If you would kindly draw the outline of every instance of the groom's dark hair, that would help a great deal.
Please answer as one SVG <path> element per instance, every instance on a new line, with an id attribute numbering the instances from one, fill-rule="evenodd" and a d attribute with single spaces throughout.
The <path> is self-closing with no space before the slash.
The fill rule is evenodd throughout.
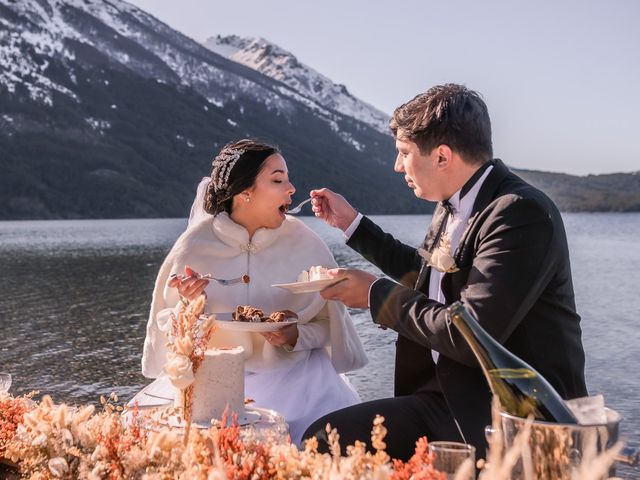
<path id="1" fill-rule="evenodd" d="M 428 154 L 436 147 L 443 144 L 447 145 L 469 163 L 483 163 L 492 158 L 491 124 L 486 104 L 478 93 L 458 84 L 446 84 L 432 87 L 427 92 L 420 94 L 394 111 L 390 124 L 394 137 L 403 140 L 409 140 L 415 143 L 422 153 Z"/>

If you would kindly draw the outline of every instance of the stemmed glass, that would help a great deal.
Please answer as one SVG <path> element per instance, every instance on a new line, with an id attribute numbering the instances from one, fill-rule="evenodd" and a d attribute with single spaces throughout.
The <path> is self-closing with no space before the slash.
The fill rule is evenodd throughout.
<path id="1" fill-rule="evenodd" d="M 447 441 L 433 441 L 428 444 L 429 452 L 436 455 L 432 466 L 441 472 L 446 473 L 446 478 L 451 479 L 459 477 L 467 479 L 475 479 L 475 447 L 464 443 Z M 458 471 L 463 469 L 463 464 L 469 473 L 466 475 L 461 474 L 457 475 Z"/>
<path id="2" fill-rule="evenodd" d="M 0 393 L 7 393 L 12 383 L 12 378 L 10 373 L 2 372 L 0 372 Z"/>

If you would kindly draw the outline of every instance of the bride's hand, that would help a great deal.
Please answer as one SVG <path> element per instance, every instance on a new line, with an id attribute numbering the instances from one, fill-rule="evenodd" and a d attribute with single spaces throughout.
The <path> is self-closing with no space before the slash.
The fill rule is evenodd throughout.
<path id="1" fill-rule="evenodd" d="M 315 190 L 311 190 L 310 195 L 312 198 L 312 209 L 316 217 L 320 218 L 330 225 L 344 231 L 350 226 L 357 216 L 357 212 L 347 201 L 344 197 L 326 188 Z"/>
<path id="2" fill-rule="evenodd" d="M 186 265 L 185 268 L 185 275 L 172 275 L 168 282 L 168 286 L 177 288 L 179 294 L 190 302 L 194 300 L 205 293 L 205 289 L 209 282 L 208 280 L 199 278 L 199 274 Z"/>
<path id="3" fill-rule="evenodd" d="M 267 342 L 276 347 L 282 347 L 286 345 L 292 349 L 296 345 L 298 337 L 298 331 L 297 324 L 292 324 L 271 332 L 261 332 L 260 334 L 265 338 Z M 297 317 L 297 315 L 293 314 Z"/>

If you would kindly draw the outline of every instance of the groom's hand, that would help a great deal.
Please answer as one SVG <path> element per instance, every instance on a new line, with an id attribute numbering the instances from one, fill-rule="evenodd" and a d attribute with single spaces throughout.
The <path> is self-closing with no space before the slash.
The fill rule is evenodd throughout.
<path id="1" fill-rule="evenodd" d="M 312 198 L 312 209 L 316 217 L 320 218 L 330 225 L 344 231 L 350 226 L 357 216 L 357 211 L 348 203 L 344 197 L 326 188 L 313 190 L 309 193 Z"/>
<path id="2" fill-rule="evenodd" d="M 333 277 L 343 279 L 338 283 L 323 289 L 320 293 L 322 297 L 328 300 L 337 300 L 352 308 L 369 308 L 368 296 L 370 287 L 373 282 L 377 280 L 377 277 L 367 272 L 354 269 L 339 269 L 329 269 L 327 273 Z"/>

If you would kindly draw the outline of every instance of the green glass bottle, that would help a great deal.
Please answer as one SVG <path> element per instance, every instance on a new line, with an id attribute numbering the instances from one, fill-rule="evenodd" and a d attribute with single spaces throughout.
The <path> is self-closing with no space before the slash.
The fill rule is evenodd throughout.
<path id="1" fill-rule="evenodd" d="M 528 364 L 510 352 L 486 332 L 460 302 L 456 302 L 448 308 L 449 318 L 461 333 L 476 357 L 486 377 L 493 394 L 498 397 L 502 408 L 506 413 L 523 418 L 533 415 L 535 420 L 568 424 L 578 423 L 576 418 L 562 398 L 543 376 Z"/>

